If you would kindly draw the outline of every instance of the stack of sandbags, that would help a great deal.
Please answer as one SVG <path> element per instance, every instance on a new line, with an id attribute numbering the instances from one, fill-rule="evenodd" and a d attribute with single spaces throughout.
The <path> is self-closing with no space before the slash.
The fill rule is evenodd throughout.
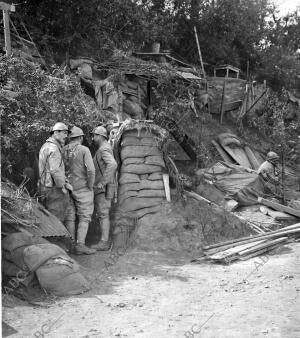
<path id="1" fill-rule="evenodd" d="M 135 217 L 140 218 L 146 214 L 155 212 L 159 210 L 162 201 L 165 200 L 165 193 L 162 175 L 165 165 L 162 153 L 159 148 L 158 140 L 153 133 L 145 129 L 141 130 L 134 129 L 125 132 L 122 137 L 121 144 L 121 166 L 119 178 L 118 199 L 118 206 L 119 212 Z"/>
<path id="2" fill-rule="evenodd" d="M 51 243 L 40 237 L 19 232 L 8 235 L 2 240 L 3 256 L 6 263 L 4 273 L 13 278 L 15 282 L 9 284 L 18 287 L 20 282 L 26 286 L 35 274 L 41 287 L 47 292 L 59 296 L 63 296 L 81 294 L 89 289 L 88 283 L 79 270 L 79 265 L 71 258 L 67 254 L 63 249 L 56 245 Z M 11 290 L 13 293 L 13 288 L 9 287 Z"/>

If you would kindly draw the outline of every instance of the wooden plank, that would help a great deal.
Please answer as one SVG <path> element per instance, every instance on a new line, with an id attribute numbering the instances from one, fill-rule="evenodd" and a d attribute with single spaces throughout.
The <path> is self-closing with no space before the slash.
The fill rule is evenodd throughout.
<path id="1" fill-rule="evenodd" d="M 286 206 L 280 204 L 263 198 L 262 197 L 258 197 L 258 203 L 268 206 L 278 211 L 285 212 L 289 214 L 293 215 L 300 218 L 300 210 L 297 210 L 293 208 Z"/>
<path id="2" fill-rule="evenodd" d="M 228 155 L 226 151 L 214 140 L 212 140 L 212 144 L 214 145 L 218 152 L 226 163 L 232 164 L 237 163 L 230 157 L 232 156 Z"/>
<path id="3" fill-rule="evenodd" d="M 268 215 L 275 219 L 276 220 L 296 220 L 296 217 L 292 215 L 282 212 L 278 211 L 274 211 L 274 210 L 265 206 L 261 206 L 260 209 L 260 210 L 263 214 Z"/>
<path id="4" fill-rule="evenodd" d="M 163 180 L 166 197 L 166 200 L 169 202 L 171 202 L 170 185 L 169 187 L 169 175 L 167 174 L 163 174 Z"/>
<path id="5" fill-rule="evenodd" d="M 253 242 L 260 239 L 261 238 L 265 238 L 265 236 L 269 236 L 273 234 L 279 234 L 283 232 L 286 232 L 290 230 L 296 230 L 300 231 L 300 223 L 296 223 L 296 224 L 291 225 L 275 231 L 273 231 L 269 233 L 260 235 L 256 235 L 252 237 L 245 237 L 228 241 L 211 245 L 209 246 L 204 246 L 203 249 L 206 250 L 210 250 L 225 247 L 231 245 L 235 246 L 241 244 L 243 243 L 241 242 L 249 242 L 247 243 Z"/>
<path id="6" fill-rule="evenodd" d="M 223 124 L 224 107 L 225 103 L 224 104 L 225 98 L 226 82 L 226 81 L 225 79 L 224 82 L 222 92 L 221 104 L 220 111 L 220 124 Z"/>
<path id="7" fill-rule="evenodd" d="M 276 244 L 275 244 L 271 246 L 264 248 L 253 253 L 248 255 L 239 257 L 239 261 L 240 260 L 244 261 L 257 256 L 262 254 L 266 252 L 268 252 L 277 248 L 284 244 L 287 244 L 287 242 L 282 243 Z"/>
<path id="8" fill-rule="evenodd" d="M 280 238 L 273 240 L 264 241 L 261 243 L 260 244 L 256 244 L 246 249 L 239 251 L 238 253 L 240 256 L 250 254 L 260 249 L 262 249 L 270 246 L 276 244 L 283 242 L 284 242 L 289 238 L 287 237 L 280 237 Z"/>
<path id="9" fill-rule="evenodd" d="M 248 249 L 257 245 L 266 242 L 263 240 L 261 241 L 257 241 L 253 243 L 249 243 L 245 244 L 232 248 L 226 250 L 212 255 L 213 256 L 209 256 L 209 258 L 214 260 L 223 259 L 232 255 L 237 254 L 241 251 Z"/>

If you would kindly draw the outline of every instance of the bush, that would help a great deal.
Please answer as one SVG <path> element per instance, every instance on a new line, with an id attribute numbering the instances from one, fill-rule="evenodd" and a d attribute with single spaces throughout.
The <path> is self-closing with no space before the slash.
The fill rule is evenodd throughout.
<path id="1" fill-rule="evenodd" d="M 52 68 L 51 72 L 46 72 L 36 65 L 29 64 L 22 60 L 15 58 L 7 59 L 3 57 L 0 61 L 0 80 L 2 89 L 0 93 L 1 128 L 1 141 L 3 173 L 5 175 L 5 168 L 12 168 L 14 179 L 19 178 L 23 168 L 27 166 L 34 166 L 32 162 L 36 156 L 41 146 L 49 136 L 50 127 L 59 120 L 70 126 L 75 125 L 80 126 L 86 131 L 90 130 L 104 120 L 104 115 L 97 107 L 93 100 L 84 94 L 76 77 L 72 75 L 68 75 L 59 68 Z"/>

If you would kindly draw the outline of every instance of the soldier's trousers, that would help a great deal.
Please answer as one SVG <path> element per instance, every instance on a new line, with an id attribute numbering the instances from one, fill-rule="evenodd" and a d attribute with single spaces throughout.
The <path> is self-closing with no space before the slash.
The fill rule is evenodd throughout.
<path id="1" fill-rule="evenodd" d="M 69 221 L 75 221 L 76 217 L 77 214 L 80 223 L 82 221 L 90 223 L 94 208 L 94 195 L 93 190 L 91 190 L 86 187 L 80 189 L 72 191 L 71 199 L 67 212 L 66 220 Z"/>
<path id="2" fill-rule="evenodd" d="M 95 206 L 96 216 L 100 218 L 101 219 L 105 219 L 109 218 L 109 213 L 111 206 L 112 200 L 110 199 L 106 199 L 105 192 L 95 193 Z"/>

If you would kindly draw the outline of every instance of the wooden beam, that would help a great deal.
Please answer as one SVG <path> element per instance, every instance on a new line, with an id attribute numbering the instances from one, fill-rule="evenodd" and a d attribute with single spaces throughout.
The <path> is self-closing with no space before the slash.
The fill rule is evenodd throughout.
<path id="1" fill-rule="evenodd" d="M 197 46 L 200 62 L 201 65 L 204 78 L 205 80 L 206 76 L 204 68 L 202 56 L 199 42 L 198 37 L 197 29 L 195 25 L 194 27 L 195 38 L 196 40 Z"/>
<path id="2" fill-rule="evenodd" d="M 5 2 L 0 2 L 0 9 L 2 9 L 3 13 L 4 34 L 5 42 L 5 46 L 6 56 L 9 57 L 11 56 L 11 39 L 10 35 L 9 18 L 9 12 L 15 12 L 15 5 L 11 4 L 3 3 Z"/>
<path id="3" fill-rule="evenodd" d="M 251 237 L 244 237 L 228 241 L 215 244 L 209 246 L 205 246 L 204 245 L 203 250 L 208 251 L 219 250 L 223 250 L 243 244 L 254 242 L 259 240 L 262 239 L 274 238 L 280 236 L 291 234 L 300 233 L 300 223 L 297 223 L 268 233 L 260 235 L 256 235 Z"/>
<path id="4" fill-rule="evenodd" d="M 225 103 L 224 104 L 225 98 L 226 82 L 226 81 L 225 79 L 224 81 L 222 93 L 221 105 L 220 112 L 220 124 L 223 124 L 224 107 Z"/>
<path id="5" fill-rule="evenodd" d="M 288 213 L 289 214 L 293 215 L 300 218 L 300 210 L 295 209 L 278 203 L 272 201 L 259 197 L 258 198 L 258 203 L 268 206 L 276 210 Z"/>

